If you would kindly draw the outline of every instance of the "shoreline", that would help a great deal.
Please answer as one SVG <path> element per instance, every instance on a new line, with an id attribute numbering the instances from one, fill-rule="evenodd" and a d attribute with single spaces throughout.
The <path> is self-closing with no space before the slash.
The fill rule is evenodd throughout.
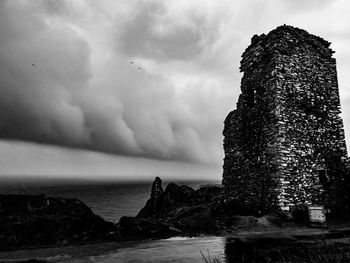
<path id="1" fill-rule="evenodd" d="M 264 243 L 265 245 L 270 243 L 282 245 L 287 243 L 294 244 L 303 245 L 317 244 L 321 242 L 325 242 L 329 245 L 340 243 L 350 244 L 350 227 L 345 228 L 324 229 L 304 228 L 282 228 L 278 231 L 269 229 L 257 231 L 238 231 L 234 233 L 223 235 L 202 235 L 191 237 L 178 236 L 165 239 L 154 239 L 116 242 L 100 242 L 78 245 L 55 247 L 26 248 L 18 250 L 4 251 L 0 252 L 0 263 L 24 261 L 32 259 L 42 260 L 46 260 L 54 262 L 59 262 L 71 259 L 75 259 L 115 254 L 124 249 L 135 249 L 139 246 L 155 243 L 178 242 L 193 242 L 221 240 L 230 243 L 235 243 L 235 242 L 251 244 L 259 244 Z"/>
<path id="2" fill-rule="evenodd" d="M 4 204 L 14 204 L 5 208 L 5 218 L 10 219 L 13 213 L 20 219 L 24 227 L 33 226 L 31 234 L 46 233 L 47 228 L 36 227 L 38 219 L 42 218 L 54 221 L 55 225 L 63 230 L 64 235 L 54 237 L 61 242 L 45 245 L 35 244 L 28 242 L 11 249 L 0 251 L 0 263 L 11 262 L 26 262 L 31 259 L 42 260 L 42 262 L 86 262 L 81 260 L 89 258 L 106 262 L 112 258 L 129 260 L 128 256 L 143 258 L 148 255 L 153 259 L 156 255 L 157 245 L 164 248 L 174 258 L 174 251 L 184 249 L 184 255 L 189 254 L 194 260 L 201 251 L 210 251 L 212 247 L 216 247 L 216 256 L 232 255 L 253 247 L 264 252 L 266 248 L 297 249 L 319 248 L 323 245 L 332 248 L 336 246 L 344 246 L 344 243 L 350 243 L 350 224 L 346 221 L 329 221 L 329 228 L 311 228 L 305 220 L 306 210 L 299 210 L 305 213 L 298 217 L 289 217 L 282 213 L 277 212 L 261 216 L 239 215 L 240 207 L 235 204 L 221 202 L 221 187 L 208 185 L 201 187 L 196 190 L 185 185 L 170 184 L 163 190 L 160 179 L 156 178 L 152 186 L 150 197 L 145 205 L 135 217 L 124 217 L 116 224 L 104 220 L 99 216 L 93 213 L 89 207 L 77 199 L 47 197 L 43 195 L 33 196 L 3 196 L 4 200 L 11 200 Z M 38 206 L 34 211 L 30 210 L 27 205 L 26 200 Z M 85 227 L 75 233 L 68 230 L 79 225 Z M 163 258 L 168 256 L 163 251 L 158 252 Z M 69 223 L 71 228 L 67 228 L 67 218 Z M 12 207 L 18 210 L 12 213 Z M 19 238 L 21 233 L 17 231 Z"/>

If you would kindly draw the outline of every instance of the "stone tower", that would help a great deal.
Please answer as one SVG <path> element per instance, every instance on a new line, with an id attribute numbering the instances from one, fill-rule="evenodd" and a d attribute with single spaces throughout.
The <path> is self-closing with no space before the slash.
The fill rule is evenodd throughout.
<path id="1" fill-rule="evenodd" d="M 335 59 L 331 56 L 334 52 L 329 48 L 330 43 L 323 39 L 300 29 L 284 25 L 277 28 L 266 35 L 253 36 L 250 46 L 243 52 L 240 69 L 244 74 L 241 81 L 241 92 L 237 105 L 237 109 L 229 113 L 225 121 L 225 127 L 223 132 L 225 156 L 224 160 L 223 185 L 226 198 L 235 200 L 254 211 L 266 212 L 278 207 L 287 210 L 291 206 L 299 203 L 324 205 L 331 208 L 341 197 L 346 175 L 347 153 L 342 120 L 340 116 L 340 103 Z"/>

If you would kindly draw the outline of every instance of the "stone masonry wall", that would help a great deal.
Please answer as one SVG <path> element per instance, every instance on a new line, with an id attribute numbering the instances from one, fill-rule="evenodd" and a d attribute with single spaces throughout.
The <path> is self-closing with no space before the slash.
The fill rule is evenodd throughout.
<path id="1" fill-rule="evenodd" d="M 236 109 L 226 117 L 224 132 L 224 148 L 225 152 L 223 182 L 226 198 L 235 199 L 254 211 L 262 213 L 278 207 L 286 208 L 297 203 L 332 205 L 338 197 L 337 191 L 342 187 L 344 178 L 331 171 L 335 163 L 345 166 L 347 162 L 347 154 L 342 120 L 340 116 L 340 104 L 335 60 L 332 56 L 333 52 L 329 47 L 330 43 L 303 30 L 289 26 L 280 26 L 267 35 L 253 36 L 251 44 L 242 55 L 241 70 L 244 74 L 241 83 L 241 92 Z"/>

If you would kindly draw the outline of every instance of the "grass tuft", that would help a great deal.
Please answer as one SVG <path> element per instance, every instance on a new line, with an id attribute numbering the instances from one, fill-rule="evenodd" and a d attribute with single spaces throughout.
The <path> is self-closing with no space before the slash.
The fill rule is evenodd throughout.
<path id="1" fill-rule="evenodd" d="M 200 253 L 204 262 L 207 263 L 223 263 L 224 261 L 218 258 L 219 257 L 211 258 L 209 250 L 207 250 L 207 254 L 209 255 L 205 256 L 202 252 L 201 250 Z"/>

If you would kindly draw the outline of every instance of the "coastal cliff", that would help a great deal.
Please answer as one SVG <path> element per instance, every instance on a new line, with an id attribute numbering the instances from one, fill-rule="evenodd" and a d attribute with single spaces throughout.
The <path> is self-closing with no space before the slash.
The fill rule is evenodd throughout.
<path id="1" fill-rule="evenodd" d="M 114 224 L 107 222 L 100 217 L 94 214 L 91 209 L 78 199 L 48 197 L 44 195 L 0 195 L 0 250 L 8 250 L 22 248 L 45 246 L 59 246 L 111 240 L 115 239 L 116 231 Z"/>
<path id="2" fill-rule="evenodd" d="M 281 231 L 281 229 L 303 229 L 308 226 L 309 217 L 307 207 L 303 206 L 296 206 L 288 213 L 277 211 L 261 216 L 251 214 L 243 205 L 236 201 L 228 201 L 223 198 L 223 193 L 221 185 L 205 185 L 195 189 L 185 185 L 178 185 L 170 182 L 163 190 L 162 181 L 158 176 L 153 183 L 150 196 L 145 205 L 135 217 L 122 217 L 116 225 L 106 221 L 92 212 L 90 208 L 77 199 L 48 197 L 44 195 L 0 195 L 0 251 L 34 248 L 66 246 L 100 243 L 129 241 L 167 238 L 175 236 L 192 236 L 209 235 L 226 236 L 241 232 L 268 231 Z M 329 229 L 343 228 L 349 225 L 339 224 Z"/>
<path id="3" fill-rule="evenodd" d="M 153 183 L 149 199 L 144 206 L 135 217 L 122 217 L 117 224 L 106 221 L 95 213 L 86 205 L 78 199 L 50 197 L 43 195 L 0 195 L 0 251 L 30 248 L 78 245 L 93 243 L 118 242 L 122 241 L 166 238 L 176 236 L 195 236 L 203 234 L 214 234 L 221 235 L 240 228 L 249 227 L 260 227 L 267 224 L 267 220 L 254 217 L 247 214 L 236 204 L 223 203 L 221 195 L 222 190 L 220 185 L 205 185 L 196 190 L 188 186 L 170 183 L 163 189 L 161 178 L 157 177 Z"/>
<path id="4" fill-rule="evenodd" d="M 153 183 L 150 196 L 144 207 L 140 211 L 136 217 L 122 217 L 118 225 L 121 236 L 125 239 L 136 239 L 160 237 L 164 238 L 172 236 L 195 236 L 203 234 L 220 235 L 229 233 L 241 229 L 266 228 L 280 225 L 283 220 L 288 221 L 286 215 L 278 212 L 263 216 L 259 218 L 252 215 L 237 202 L 225 202 L 222 197 L 222 187 L 219 185 L 205 185 L 200 187 L 196 190 L 186 185 L 178 185 L 174 183 L 169 183 L 163 191 L 161 179 L 157 177 Z"/>

